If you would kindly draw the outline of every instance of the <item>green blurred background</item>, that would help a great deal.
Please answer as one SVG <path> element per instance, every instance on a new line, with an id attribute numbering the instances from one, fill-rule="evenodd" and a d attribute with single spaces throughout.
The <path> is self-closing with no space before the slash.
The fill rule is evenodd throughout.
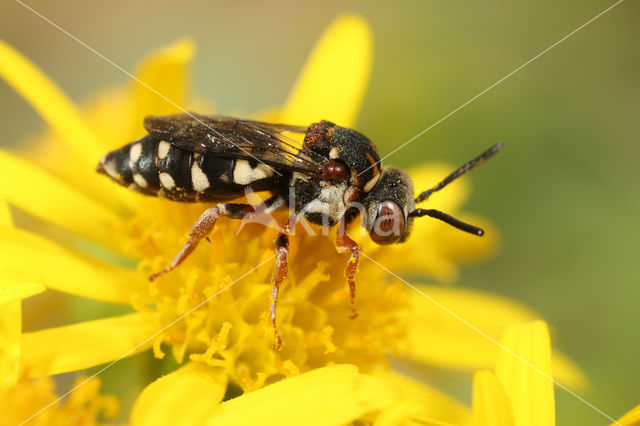
<path id="1" fill-rule="evenodd" d="M 434 159 L 459 164 L 497 141 L 505 141 L 505 152 L 472 176 L 474 191 L 466 209 L 490 218 L 503 231 L 503 251 L 492 261 L 464 269 L 459 283 L 512 297 L 536 309 L 550 322 L 557 347 L 569 354 L 587 372 L 592 385 L 582 396 L 613 418 L 640 402 L 640 334 L 638 330 L 640 290 L 640 184 L 638 123 L 640 116 L 640 3 L 628 0 L 387 159 L 387 164 L 406 166 Z M 219 112 L 248 114 L 283 102 L 317 37 L 334 17 L 345 11 L 361 14 L 371 22 L 375 38 L 375 65 L 358 128 L 374 140 L 382 154 L 386 154 L 614 3 L 601 0 L 514 2 L 504 0 L 481 2 L 460 1 L 352 2 L 215 2 L 125 1 L 96 2 L 31 0 L 28 4 L 129 71 L 146 53 L 188 34 L 197 41 L 198 53 L 194 67 L 194 92 L 214 102 Z M 21 50 L 51 76 L 77 102 L 99 89 L 131 83 L 127 77 L 14 1 L 0 4 L 0 37 Z M 2 145 L 11 146 L 43 125 L 38 116 L 9 87 L 0 83 L 0 113 L 3 130 Z M 565 392 L 557 388 L 558 424 L 607 424 L 606 418 Z"/>

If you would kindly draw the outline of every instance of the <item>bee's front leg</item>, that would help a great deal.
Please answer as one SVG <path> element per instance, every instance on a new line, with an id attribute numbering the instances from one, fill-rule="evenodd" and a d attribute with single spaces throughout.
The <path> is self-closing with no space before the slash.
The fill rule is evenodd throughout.
<path id="1" fill-rule="evenodd" d="M 152 274 L 147 278 L 151 281 L 179 266 L 196 248 L 201 240 L 208 237 L 214 227 L 215 223 L 219 216 L 224 216 L 235 219 L 242 219 L 247 215 L 255 213 L 255 208 L 247 204 L 221 203 L 216 206 L 208 209 L 203 213 L 193 226 L 189 233 L 187 242 L 173 260 L 170 265 L 158 272 Z"/>
<path id="2" fill-rule="evenodd" d="M 350 296 L 350 304 L 351 312 L 350 316 L 352 319 L 357 317 L 358 315 L 355 303 L 355 296 L 356 292 L 355 283 L 355 276 L 358 269 L 360 257 L 360 249 L 357 243 L 345 234 L 339 233 L 335 242 L 337 253 L 343 253 L 350 250 L 351 255 L 344 272 L 346 278 L 349 286 Z"/>

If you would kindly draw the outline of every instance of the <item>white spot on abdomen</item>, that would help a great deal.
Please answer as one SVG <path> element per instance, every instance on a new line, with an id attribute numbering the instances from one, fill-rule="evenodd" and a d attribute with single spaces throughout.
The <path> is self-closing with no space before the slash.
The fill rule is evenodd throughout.
<path id="1" fill-rule="evenodd" d="M 175 186 L 175 182 L 171 175 L 165 172 L 163 172 L 159 174 L 159 178 L 161 183 L 163 187 L 169 190 L 172 190 Z"/>
<path id="2" fill-rule="evenodd" d="M 103 169 L 106 173 L 106 174 L 112 178 L 117 179 L 117 174 L 115 166 L 115 160 L 111 157 L 108 161 L 107 159 L 107 155 L 106 155 L 101 159 L 100 164 L 101 164 Z"/>
<path id="3" fill-rule="evenodd" d="M 165 141 L 160 141 L 158 145 L 158 157 L 161 161 L 162 160 L 167 157 L 168 154 L 170 149 L 170 143 Z"/>
<path id="4" fill-rule="evenodd" d="M 273 169 L 265 164 L 259 164 L 253 169 L 247 160 L 237 160 L 235 165 L 233 177 L 236 184 L 246 185 L 258 180 L 273 176 Z"/>
<path id="5" fill-rule="evenodd" d="M 137 173 L 133 175 L 133 179 L 137 185 L 141 187 L 142 188 L 146 188 L 148 184 L 144 177 L 141 174 Z"/>
<path id="6" fill-rule="evenodd" d="M 130 149 L 130 154 L 129 158 L 132 165 L 136 163 L 139 159 L 141 155 L 142 147 L 141 143 L 137 143 L 133 145 L 132 145 Z"/>
<path id="7" fill-rule="evenodd" d="M 191 169 L 191 175 L 193 188 L 198 192 L 203 191 L 208 188 L 210 184 L 206 175 L 201 169 L 197 163 L 198 162 L 193 162 Z"/>

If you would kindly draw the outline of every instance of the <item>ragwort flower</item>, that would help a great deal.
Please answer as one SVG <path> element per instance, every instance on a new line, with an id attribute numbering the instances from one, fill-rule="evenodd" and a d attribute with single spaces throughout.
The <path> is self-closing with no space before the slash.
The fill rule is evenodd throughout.
<path id="1" fill-rule="evenodd" d="M 491 342 L 398 281 L 390 281 L 384 270 L 364 259 L 357 277 L 357 304 L 360 315 L 356 320 L 349 319 L 348 291 L 343 274 L 346 258 L 336 254 L 331 238 L 310 236 L 300 232 L 291 238 L 289 275 L 280 292 L 278 324 L 285 344 L 275 351 L 268 316 L 274 230 L 252 223 L 238 231 L 239 224 L 220 219 L 209 244 L 204 244 L 179 268 L 151 284 L 144 277 L 168 263 L 203 207 L 144 197 L 130 192 L 93 173 L 101 154 L 141 135 L 143 115 L 176 113 L 175 106 L 140 85 L 101 93 L 80 112 L 51 81 L 8 45 L 0 43 L 0 75 L 39 112 L 54 131 L 34 140 L 29 154 L 18 155 L 0 151 L 0 170 L 12 179 L 0 179 L 0 196 L 39 222 L 31 230 L 5 224 L 0 237 L 0 268 L 28 272 L 40 277 L 47 288 L 103 302 L 133 306 L 133 313 L 23 333 L 20 357 L 13 353 L 13 362 L 26 376 L 41 377 L 88 368 L 152 348 L 156 359 L 170 354 L 182 367 L 147 386 L 132 411 L 133 424 L 154 423 L 159 420 L 197 424 L 211 415 L 234 411 L 248 416 L 242 402 L 258 398 L 273 402 L 273 407 L 290 407 L 290 401 L 278 400 L 281 394 L 296 396 L 301 388 L 313 388 L 325 395 L 338 423 L 376 412 L 394 418 L 394 412 L 410 410 L 455 423 L 468 416 L 468 409 L 445 395 L 389 371 L 387 357 L 394 356 L 441 367 L 473 369 L 493 367 L 499 351 Z M 363 99 L 372 61 L 372 43 L 369 27 L 360 17 L 342 16 L 327 31 L 315 49 L 285 106 L 258 115 L 263 119 L 288 123 L 310 123 L 324 118 L 352 128 Z M 390 268 L 449 281 L 455 278 L 458 262 L 482 257 L 495 250 L 495 230 L 484 219 L 472 218 L 489 231 L 483 239 L 465 235 L 434 221 L 417 221 L 412 239 L 402 245 L 381 248 L 354 232 L 365 253 Z M 421 285 L 420 290 L 496 339 L 509 324 L 535 318 L 535 313 L 501 297 L 470 290 Z M 203 107 L 189 95 L 189 65 L 195 52 L 193 44 L 186 39 L 150 55 L 136 72 L 140 79 L 176 104 L 197 110 Z M 461 209 L 469 184 L 462 180 L 429 199 L 433 206 L 452 212 Z M 430 165 L 411 171 L 416 187 L 428 188 L 451 170 L 450 166 Z M 557 378 L 571 384 L 581 384 L 582 374 L 562 356 L 554 358 Z M 307 410 L 318 394 L 300 395 L 298 410 Z M 219 404 L 233 386 L 248 395 Z M 413 396 L 403 406 L 402 395 Z"/>

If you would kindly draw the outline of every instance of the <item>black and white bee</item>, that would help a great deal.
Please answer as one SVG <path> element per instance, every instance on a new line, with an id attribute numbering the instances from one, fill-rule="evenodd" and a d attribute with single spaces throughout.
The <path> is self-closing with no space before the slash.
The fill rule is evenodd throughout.
<path id="1" fill-rule="evenodd" d="M 490 158 L 503 147 L 500 143 L 463 165 L 432 188 L 419 194 L 415 199 L 412 181 L 406 173 L 393 167 L 383 167 L 377 149 L 369 139 L 355 130 L 338 126 L 328 121 L 321 121 L 305 127 L 186 113 L 162 117 L 148 116 L 143 123 L 148 135 L 107 154 L 101 160 L 97 169 L 121 185 L 145 194 L 182 202 L 218 202 L 217 206 L 206 209 L 190 230 L 187 242 L 169 265 L 148 278 L 153 280 L 179 266 L 211 232 L 218 217 L 223 216 L 239 220 L 257 213 L 257 206 L 225 202 L 244 195 L 248 191 L 269 191 L 271 195 L 262 206 L 268 209 L 289 208 L 291 218 L 278 232 L 275 242 L 277 262 L 272 279 L 271 319 L 278 348 L 282 343 L 276 327 L 276 309 L 279 287 L 288 272 L 289 231 L 300 217 L 315 225 L 339 226 L 336 241 L 337 252 L 351 252 L 344 274 L 349 286 L 352 317 L 357 316 L 355 305 L 355 278 L 360 256 L 359 245 L 345 233 L 346 226 L 358 216 L 362 216 L 362 224 L 374 242 L 384 245 L 405 241 L 409 237 L 414 218 L 429 216 L 443 221 L 463 231 L 482 236 L 482 230 L 438 210 L 416 208 L 416 204 L 426 200 L 433 192 L 440 190 L 460 176 Z M 305 135 L 301 148 L 291 136 L 296 133 Z"/>

